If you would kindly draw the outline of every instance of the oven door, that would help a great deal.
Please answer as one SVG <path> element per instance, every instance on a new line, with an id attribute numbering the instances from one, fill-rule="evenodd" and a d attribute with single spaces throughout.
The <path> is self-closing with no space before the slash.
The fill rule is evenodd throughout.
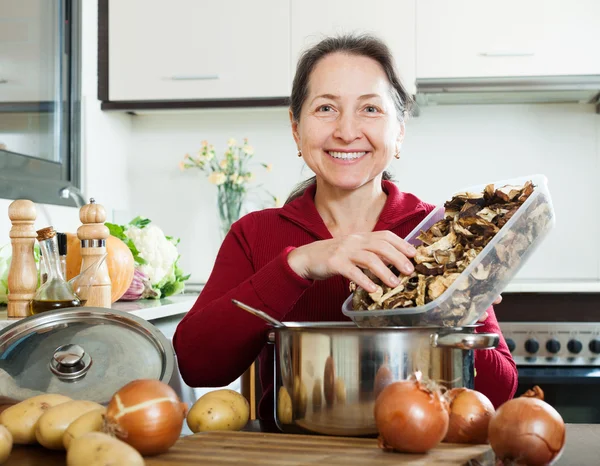
<path id="1" fill-rule="evenodd" d="M 600 423 L 600 367 L 574 367 L 548 366 L 524 367 L 518 367 L 519 383 L 515 397 L 520 395 L 535 385 L 539 385 L 544 392 L 545 400 L 558 411 L 566 423 Z"/>

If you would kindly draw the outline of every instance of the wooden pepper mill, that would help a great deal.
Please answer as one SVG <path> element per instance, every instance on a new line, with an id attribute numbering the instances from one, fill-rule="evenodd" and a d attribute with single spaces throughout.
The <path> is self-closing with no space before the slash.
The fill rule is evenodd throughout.
<path id="1" fill-rule="evenodd" d="M 77 235 L 81 243 L 81 252 L 82 258 L 81 271 L 86 270 L 90 266 L 98 261 L 106 252 L 106 240 L 110 234 L 109 230 L 104 224 L 106 217 L 106 213 L 103 206 L 95 203 L 95 199 L 91 198 L 90 203 L 83 206 L 80 210 L 80 220 L 82 224 L 77 231 Z M 100 307 L 111 308 L 111 284 L 106 261 L 103 262 L 96 271 L 93 283 L 87 289 L 87 296 L 80 296 L 85 302 L 85 307 Z"/>
<path id="2" fill-rule="evenodd" d="M 8 275 L 8 303 L 7 314 L 9 319 L 23 318 L 30 315 L 30 302 L 35 294 L 38 280 L 34 254 L 34 247 L 37 235 L 34 226 L 36 211 L 34 203 L 28 200 L 16 200 L 10 204 L 8 212 L 12 225 L 10 232 L 12 251 L 12 257 Z"/>

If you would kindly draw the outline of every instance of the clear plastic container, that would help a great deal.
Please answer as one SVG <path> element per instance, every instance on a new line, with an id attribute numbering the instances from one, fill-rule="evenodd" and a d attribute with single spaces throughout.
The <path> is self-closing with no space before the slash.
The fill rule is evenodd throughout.
<path id="1" fill-rule="evenodd" d="M 547 178 L 543 175 L 533 175 L 493 182 L 496 189 L 506 185 L 522 186 L 529 180 L 534 184 L 534 191 L 510 219 L 452 284 L 436 299 L 422 306 L 384 310 L 375 310 L 353 311 L 351 294 L 342 305 L 342 312 L 361 327 L 418 326 L 459 326 L 475 324 L 504 289 L 535 250 L 555 224 L 555 215 L 547 185 Z M 432 211 L 405 239 L 415 246 L 422 244 L 417 238 L 422 230 L 426 231 L 434 224 L 444 218 L 445 207 L 441 205 Z M 486 183 L 459 191 L 480 193 L 490 183 Z M 487 279 L 481 278 L 488 271 Z"/>

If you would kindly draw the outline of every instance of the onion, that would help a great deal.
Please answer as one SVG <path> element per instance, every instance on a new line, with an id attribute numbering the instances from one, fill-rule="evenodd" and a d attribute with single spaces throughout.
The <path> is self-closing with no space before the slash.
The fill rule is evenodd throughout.
<path id="1" fill-rule="evenodd" d="M 158 294 L 152 287 L 148 276 L 135 267 L 133 278 L 129 287 L 120 299 L 122 301 L 135 301 L 141 299 L 156 297 Z"/>
<path id="2" fill-rule="evenodd" d="M 446 394 L 450 408 L 449 427 L 444 442 L 457 443 L 479 444 L 488 442 L 488 426 L 495 410 L 490 400 L 484 395 L 477 391 L 465 388 L 456 388 L 449 390 Z"/>
<path id="3" fill-rule="evenodd" d="M 559 413 L 547 403 L 537 398 L 527 397 L 520 397 L 506 402 L 500 406 L 489 425 L 489 437 L 490 443 L 498 459 L 509 462 L 513 461 L 531 466 L 547 465 L 559 454 L 565 444 L 565 424 Z"/>
<path id="4" fill-rule="evenodd" d="M 537 398 L 543 401 L 544 399 L 544 393 L 542 389 L 538 386 L 537 385 L 532 388 L 532 389 L 528 390 L 520 396 L 524 397 Z"/>
<path id="5" fill-rule="evenodd" d="M 376 400 L 374 411 L 375 420 L 379 435 L 379 445 L 382 449 L 413 453 L 424 453 L 439 444 L 446 434 L 449 422 L 449 417 L 447 404 L 436 385 L 430 388 L 419 380 L 412 379 L 392 383 L 384 388 Z"/>
<path id="6" fill-rule="evenodd" d="M 157 380 L 147 379 L 140 379 L 129 383 L 114 394 L 107 407 L 103 431 L 113 434 L 133 447 L 143 455 L 153 455 L 162 453 L 168 450 L 179 438 L 187 410 L 187 405 L 180 401 L 175 391 L 167 384 Z"/>

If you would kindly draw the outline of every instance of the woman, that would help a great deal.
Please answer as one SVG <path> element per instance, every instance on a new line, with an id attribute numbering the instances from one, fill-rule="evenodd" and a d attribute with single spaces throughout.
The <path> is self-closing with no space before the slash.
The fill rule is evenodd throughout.
<path id="1" fill-rule="evenodd" d="M 268 326 L 261 320 L 234 306 L 230 299 L 236 299 L 266 312 L 280 321 L 343 321 L 341 305 L 349 293 L 349 280 L 371 290 L 375 285 L 360 269 L 367 268 L 391 287 L 399 281 L 385 264 L 392 264 L 405 275 L 413 272 L 409 259 L 416 251 L 402 239 L 435 207 L 421 201 L 413 195 L 400 192 L 384 170 L 399 153 L 404 134 L 404 121 L 411 99 L 397 78 L 389 49 L 375 38 L 346 36 L 326 39 L 303 54 L 299 62 L 291 95 L 290 118 L 298 152 L 316 176 L 293 194 L 283 208 L 265 210 L 248 214 L 233 225 L 222 245 L 209 280 L 193 307 L 179 325 L 173 339 L 182 378 L 191 386 L 224 386 L 239 377 L 260 354 L 260 373 L 263 393 L 258 412 L 261 419 L 273 419 L 273 369 L 272 350 L 265 347 Z M 517 385 L 516 367 L 503 338 L 496 350 L 475 351 L 475 388 L 487 395 L 496 407 L 512 397 Z M 501 333 L 494 312 L 490 308 L 480 331 Z"/>

